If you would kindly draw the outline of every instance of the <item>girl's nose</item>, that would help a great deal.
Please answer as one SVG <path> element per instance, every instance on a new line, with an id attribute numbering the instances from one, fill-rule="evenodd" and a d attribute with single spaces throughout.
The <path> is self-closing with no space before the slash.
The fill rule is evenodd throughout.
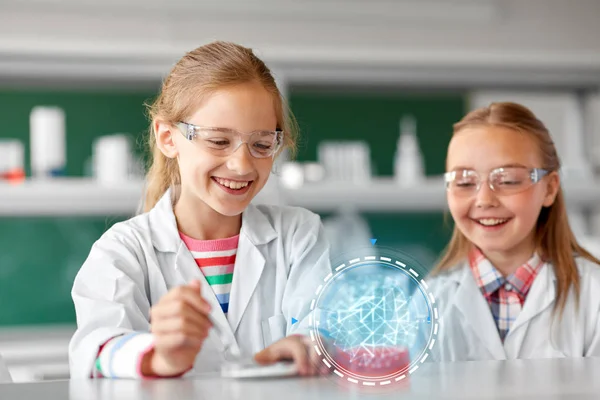
<path id="1" fill-rule="evenodd" d="M 239 146 L 235 149 L 233 153 L 229 155 L 228 159 L 226 163 L 228 169 L 235 172 L 239 175 L 246 175 L 252 172 L 254 168 L 253 163 L 253 158 L 249 150 L 247 143 L 241 142 Z"/>
<path id="2" fill-rule="evenodd" d="M 496 195 L 489 185 L 487 181 L 485 181 L 480 183 L 480 187 L 476 194 L 476 200 L 475 204 L 477 207 L 484 208 L 497 206 L 498 203 Z"/>

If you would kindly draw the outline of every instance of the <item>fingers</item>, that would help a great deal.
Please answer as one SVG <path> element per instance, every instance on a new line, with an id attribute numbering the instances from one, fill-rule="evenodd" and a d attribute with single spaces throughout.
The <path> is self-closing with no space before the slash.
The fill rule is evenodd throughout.
<path id="1" fill-rule="evenodd" d="M 183 314 L 164 318 L 159 316 L 154 319 L 151 325 L 151 330 L 155 338 L 155 347 L 159 349 L 163 352 L 180 348 L 189 347 L 198 352 L 208 335 L 212 325 L 208 319 L 189 307 Z"/>
<path id="2" fill-rule="evenodd" d="M 314 364 L 310 362 L 308 349 L 304 342 L 303 338 L 299 336 L 289 336 L 273 344 L 255 355 L 256 362 L 263 364 L 270 364 L 278 361 L 291 360 L 297 365 L 299 375 L 305 376 L 309 375 L 313 375 L 317 372 Z"/>
<path id="3" fill-rule="evenodd" d="M 273 363 L 277 361 L 274 357 L 272 350 L 272 345 L 255 354 L 254 358 L 257 363 L 260 364 L 265 365 Z"/>
<path id="4" fill-rule="evenodd" d="M 192 281 L 190 284 L 174 288 L 167 293 L 150 311 L 151 330 L 154 337 L 154 351 L 148 365 L 148 359 L 145 366 L 157 376 L 169 376 L 176 375 L 191 368 L 212 326 L 209 317 L 211 309 L 209 304 L 201 295 L 200 281 Z"/>
<path id="5" fill-rule="evenodd" d="M 323 356 L 320 356 L 316 351 L 313 344 L 309 338 L 305 338 L 305 343 L 309 346 L 310 358 L 311 362 L 315 367 L 320 375 L 325 375 L 329 374 L 333 371 L 322 362 Z M 321 336 L 321 342 L 325 348 L 325 351 L 333 358 L 335 349 L 331 342 L 327 339 Z"/>
<path id="6" fill-rule="evenodd" d="M 199 326 L 210 324 L 210 321 L 207 314 L 198 312 L 197 310 L 185 302 L 174 300 L 174 301 L 162 303 L 151 309 L 151 321 L 153 322 L 174 319 L 179 321 L 182 325 L 187 324 L 191 324 Z"/>
<path id="7" fill-rule="evenodd" d="M 293 341 L 289 349 L 291 356 L 298 368 L 300 375 L 315 375 L 315 369 L 314 364 L 310 362 L 309 352 L 302 338 L 297 338 L 300 340 Z"/>
<path id="8" fill-rule="evenodd" d="M 197 313 L 193 310 L 188 309 L 179 315 L 169 316 L 171 315 L 163 316 L 155 314 L 155 322 L 151 327 L 152 333 L 160 334 L 164 334 L 176 332 L 182 332 L 199 336 L 207 336 L 212 324 L 206 316 Z"/>
<path id="9" fill-rule="evenodd" d="M 322 357 L 316 351 L 312 342 L 309 337 L 304 337 L 303 342 L 307 349 L 309 360 L 309 362 L 313 369 L 313 373 L 323 375 L 328 374 L 330 370 L 322 361 Z"/>
<path id="10" fill-rule="evenodd" d="M 196 347 L 202 344 L 208 335 L 212 325 L 209 319 L 210 305 L 200 296 L 200 285 L 199 281 L 193 281 L 190 285 L 174 288 L 160 300 L 158 304 L 151 309 L 151 331 L 156 337 L 158 347 L 163 349 L 181 346 L 189 346 Z"/>
<path id="11" fill-rule="evenodd" d="M 191 281 L 187 286 L 196 291 L 199 293 L 201 293 L 201 284 L 199 280 L 195 279 Z"/>
<path id="12" fill-rule="evenodd" d="M 198 312 L 205 314 L 209 314 L 211 309 L 209 303 L 201 296 L 200 292 L 199 283 L 193 283 L 198 281 L 193 281 L 189 286 L 180 286 L 169 291 L 159 303 L 169 303 L 174 301 L 179 302 L 184 302 L 194 308 Z"/>

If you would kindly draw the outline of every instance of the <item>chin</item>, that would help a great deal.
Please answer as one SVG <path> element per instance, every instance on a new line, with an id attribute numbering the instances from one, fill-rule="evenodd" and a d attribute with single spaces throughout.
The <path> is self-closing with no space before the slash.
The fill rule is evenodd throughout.
<path id="1" fill-rule="evenodd" d="M 502 253 L 506 251 L 507 250 L 502 247 L 494 246 L 482 246 L 476 245 L 479 249 L 479 250 L 485 254 L 488 253 Z"/>
<path id="2" fill-rule="evenodd" d="M 243 211 L 247 208 L 247 204 L 243 205 L 245 206 L 228 206 L 230 207 L 219 205 L 221 206 L 214 207 L 212 208 L 220 214 L 228 217 L 232 217 L 237 216 L 243 213 Z"/>
<path id="3" fill-rule="evenodd" d="M 493 253 L 502 252 L 500 253 L 509 251 L 512 247 L 511 246 L 496 242 L 492 243 L 491 243 L 487 241 L 480 241 L 478 242 L 474 242 L 474 243 L 481 251 L 485 253 L 488 252 L 495 252 Z"/>

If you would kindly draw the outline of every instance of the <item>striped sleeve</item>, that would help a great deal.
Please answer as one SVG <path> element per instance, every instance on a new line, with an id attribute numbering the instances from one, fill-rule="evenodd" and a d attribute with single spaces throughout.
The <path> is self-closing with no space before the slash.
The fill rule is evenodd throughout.
<path id="1" fill-rule="evenodd" d="M 141 363 L 145 355 L 154 348 L 153 343 L 153 336 L 149 333 L 143 333 L 136 332 L 125 335 L 118 336 L 110 340 L 102 347 L 96 360 L 95 368 L 100 377 L 115 378 L 140 378 L 144 377 L 141 372 Z"/>

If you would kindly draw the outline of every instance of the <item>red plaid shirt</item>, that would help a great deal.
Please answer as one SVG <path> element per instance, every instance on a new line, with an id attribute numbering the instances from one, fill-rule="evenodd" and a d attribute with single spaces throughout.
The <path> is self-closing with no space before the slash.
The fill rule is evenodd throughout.
<path id="1" fill-rule="evenodd" d="M 502 341 L 504 340 L 514 322 L 520 313 L 530 288 L 534 280 L 544 263 L 542 259 L 536 254 L 526 263 L 518 268 L 515 272 L 508 277 L 504 278 L 485 257 L 479 249 L 475 249 L 469 253 L 469 262 L 471 270 L 479 288 L 488 302 Z"/>

